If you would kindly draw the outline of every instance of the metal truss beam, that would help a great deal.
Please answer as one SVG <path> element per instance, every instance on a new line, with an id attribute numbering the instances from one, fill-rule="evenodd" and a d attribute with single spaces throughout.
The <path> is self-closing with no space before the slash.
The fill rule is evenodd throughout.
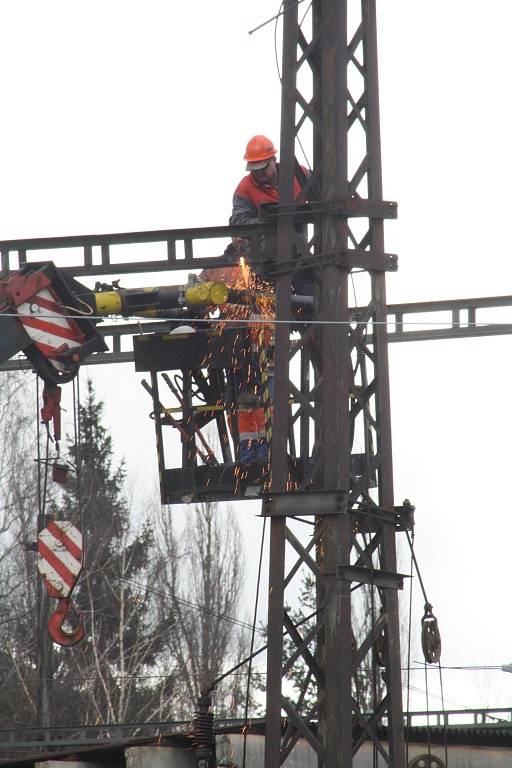
<path id="1" fill-rule="evenodd" d="M 388 305 L 386 314 L 388 331 L 387 337 L 389 343 L 474 338 L 488 336 L 507 335 L 512 333 L 512 323 L 498 322 L 492 319 L 492 311 L 512 307 L 512 296 L 486 297 Z M 164 333 L 172 330 L 174 324 L 167 321 L 148 322 L 142 321 L 98 325 L 97 330 L 104 336 L 109 348 L 108 352 L 92 354 L 87 360 L 87 365 L 96 365 L 133 362 L 134 358 L 133 349 L 122 349 L 123 337 L 129 338 L 144 333 Z M 8 361 L 0 365 L 0 371 L 9 371 L 29 369 L 32 365 L 26 358 L 20 357 Z M 352 307 L 349 311 L 349 318 L 356 322 L 361 311 Z M 145 262 L 137 262 L 130 266 L 138 268 L 134 272 L 143 274 Z M 368 334 L 367 343 L 372 344 L 372 335 Z M 69 273 L 75 277 L 74 268 L 69 268 Z M 208 262 L 218 264 L 215 257 Z M 91 276 L 101 276 L 94 271 Z M 165 271 L 166 267 L 160 267 L 159 271 Z"/>
<path id="2" fill-rule="evenodd" d="M 64 272 L 76 277 L 133 274 L 194 269 L 201 269 L 212 265 L 212 255 L 215 259 L 215 266 L 229 266 L 238 260 L 227 254 L 220 254 L 221 247 L 214 241 L 224 240 L 224 246 L 235 236 L 252 239 L 275 232 L 275 225 L 261 225 L 256 226 L 211 227 L 108 234 L 10 240 L 0 241 L 0 276 L 19 269 L 26 263 L 52 259 Z M 204 256 L 205 244 L 211 248 L 212 253 Z"/>

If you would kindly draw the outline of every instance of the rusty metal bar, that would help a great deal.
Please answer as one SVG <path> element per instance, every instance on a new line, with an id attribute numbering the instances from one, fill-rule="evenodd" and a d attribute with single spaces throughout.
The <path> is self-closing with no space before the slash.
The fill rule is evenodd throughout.
<path id="1" fill-rule="evenodd" d="M 271 521 L 268 599 L 268 631 L 265 750 L 264 762 L 265 768 L 277 768 L 281 763 L 281 728 L 283 645 L 286 517 L 273 517 Z M 292 204 L 294 199 L 295 137 L 296 56 L 298 36 L 298 8 L 295 0 L 283 0 L 283 75 L 282 82 L 279 193 L 280 203 Z M 289 326 L 281 324 L 276 326 L 275 345 L 275 385 L 271 456 L 271 491 L 283 492 L 287 490 L 288 462 L 287 446 L 288 442 L 289 399 Z M 293 213 L 278 219 L 276 266 L 291 264 L 294 255 L 293 242 L 294 222 Z M 276 282 L 276 319 L 291 319 L 291 271 L 282 271 Z"/>

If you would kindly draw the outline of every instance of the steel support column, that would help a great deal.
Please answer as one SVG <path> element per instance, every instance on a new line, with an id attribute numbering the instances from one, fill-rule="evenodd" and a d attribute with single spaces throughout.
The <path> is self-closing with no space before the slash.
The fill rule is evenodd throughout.
<path id="1" fill-rule="evenodd" d="M 288 0 L 283 5 L 282 126 L 281 130 L 280 203 L 275 212 L 278 222 L 276 319 L 290 320 L 290 283 L 298 277 L 289 264 L 301 265 L 313 288 L 313 326 L 304 327 L 297 340 L 297 325 L 276 324 L 276 367 L 271 492 L 263 511 L 271 516 L 266 733 L 265 768 L 278 768 L 302 736 L 318 754 L 319 766 L 349 768 L 360 745 L 369 738 L 373 743 L 375 756 L 386 765 L 404 768 L 404 755 L 397 587 L 395 537 L 398 524 L 394 519 L 386 316 L 384 240 L 379 126 L 375 0 L 313 0 L 310 10 L 300 20 L 296 1 Z M 306 627 L 294 625 L 286 608 L 285 587 L 304 572 L 315 576 L 316 616 Z M 295 448 L 288 439 L 290 419 L 296 430 L 305 472 L 301 487 L 289 488 L 288 459 Z M 305 213 L 293 201 L 293 173 L 302 178 L 304 193 L 315 209 L 314 227 L 300 231 Z M 314 517 L 313 536 L 309 525 L 306 536 L 289 527 L 287 515 L 305 514 Z M 293 159 L 299 147 L 313 153 L 313 169 L 305 180 Z M 371 216 L 357 218 L 341 201 L 364 201 Z M 357 324 L 349 307 L 349 291 L 357 294 Z M 293 687 L 288 679 L 295 663 L 303 665 Z M 354 458 L 364 445 L 364 466 L 356 468 Z M 382 519 L 374 515 L 378 509 L 386 510 Z M 309 502 L 293 504 L 299 495 Z M 291 639 L 283 646 L 283 632 Z"/>
<path id="2" fill-rule="evenodd" d="M 286 526 L 286 517 L 272 517 L 271 522 L 268 609 L 268 632 L 265 755 L 265 766 L 280 766 L 281 732 L 281 686 L 283 654 L 285 542 Z M 284 0 L 283 53 L 283 72 L 281 113 L 280 202 L 291 204 L 293 200 L 295 155 L 294 142 L 289 139 L 294 135 L 296 84 L 296 58 L 298 27 L 298 7 L 295 0 Z M 276 326 L 275 353 L 277 363 L 275 373 L 275 387 L 271 455 L 271 487 L 273 491 L 283 492 L 287 490 L 289 415 L 288 401 L 289 387 L 288 383 L 289 327 L 283 323 Z M 293 215 L 288 215 L 279 220 L 277 234 L 277 266 L 285 265 L 292 260 L 294 251 L 293 246 L 294 222 Z M 291 271 L 280 274 L 276 286 L 276 317 L 291 318 Z"/>

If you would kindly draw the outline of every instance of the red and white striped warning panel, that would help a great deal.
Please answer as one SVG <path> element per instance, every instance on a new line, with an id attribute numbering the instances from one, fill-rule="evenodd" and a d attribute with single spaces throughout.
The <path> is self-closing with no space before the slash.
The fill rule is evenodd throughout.
<path id="1" fill-rule="evenodd" d="M 69 595 L 75 585 L 83 566 L 83 537 L 80 531 L 69 521 L 51 521 L 48 526 L 41 531 L 38 537 L 38 570 L 45 580 L 51 594 L 55 590 L 54 596 L 65 597 Z"/>
<path id="2" fill-rule="evenodd" d="M 52 359 L 60 353 L 79 346 L 83 343 L 85 337 L 77 323 L 67 315 L 65 307 L 59 302 L 55 293 L 49 288 L 43 288 L 29 300 L 19 305 L 17 309 L 22 324 L 30 337 L 45 357 L 49 359 L 56 368 L 62 367 L 60 363 Z"/>

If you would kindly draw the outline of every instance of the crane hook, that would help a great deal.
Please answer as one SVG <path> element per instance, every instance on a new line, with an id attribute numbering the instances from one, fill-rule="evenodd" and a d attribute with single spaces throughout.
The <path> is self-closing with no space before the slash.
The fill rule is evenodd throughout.
<path id="1" fill-rule="evenodd" d="M 48 631 L 54 642 L 64 647 L 72 647 L 81 641 L 85 634 L 85 627 L 83 615 L 77 611 L 69 596 L 59 599 L 57 609 L 48 620 Z M 78 620 L 78 626 L 70 632 L 63 629 L 63 625 L 68 619 L 71 612 Z"/>

